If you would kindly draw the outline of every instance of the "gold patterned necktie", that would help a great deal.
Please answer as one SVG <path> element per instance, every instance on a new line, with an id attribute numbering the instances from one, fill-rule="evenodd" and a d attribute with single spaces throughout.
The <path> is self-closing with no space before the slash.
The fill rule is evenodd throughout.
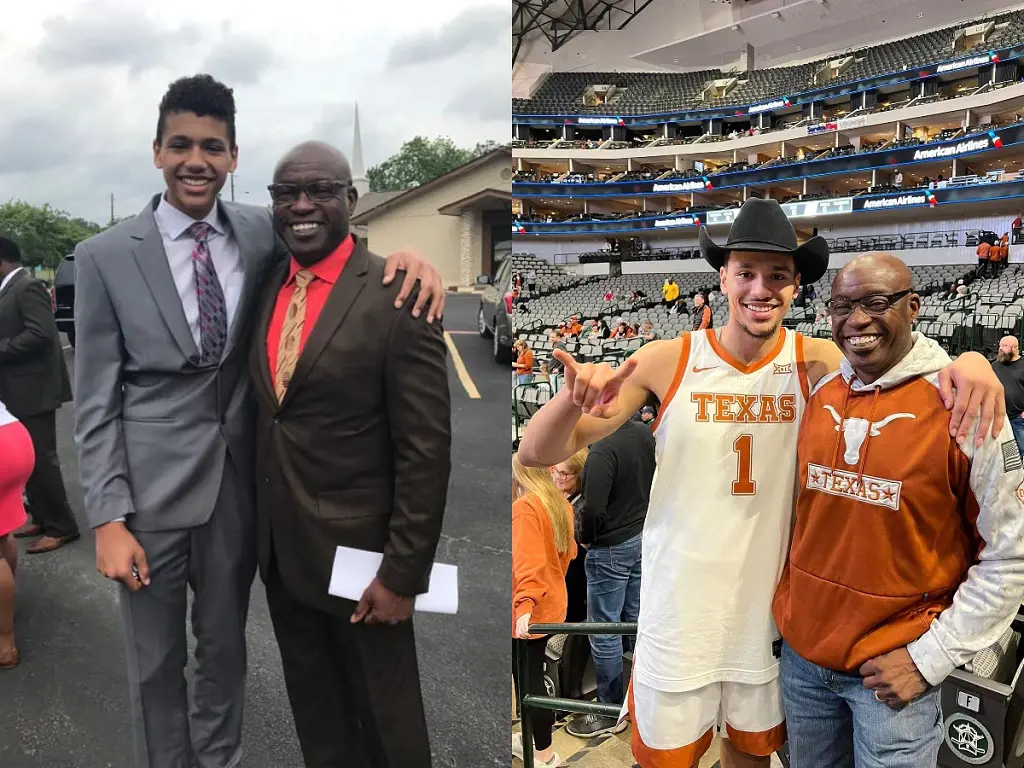
<path id="1" fill-rule="evenodd" d="M 299 355 L 306 313 L 307 295 L 307 287 L 314 277 L 313 272 L 303 269 L 296 273 L 295 278 L 296 286 L 285 315 L 278 348 L 277 366 L 274 381 L 275 392 L 279 403 L 283 400 L 296 366 Z"/>

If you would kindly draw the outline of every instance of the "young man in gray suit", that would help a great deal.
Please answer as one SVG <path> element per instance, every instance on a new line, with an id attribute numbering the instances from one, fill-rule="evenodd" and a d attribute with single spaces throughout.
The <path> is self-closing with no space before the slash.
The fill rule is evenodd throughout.
<path id="1" fill-rule="evenodd" d="M 256 564 L 254 480 L 255 409 L 245 363 L 257 305 L 267 278 L 287 255 L 275 236 L 267 209 L 218 201 L 218 194 L 238 161 L 232 91 L 204 74 L 174 82 L 161 102 L 154 151 L 155 166 L 162 170 L 167 189 L 134 217 L 80 244 L 76 250 L 76 434 L 87 516 L 96 533 L 97 569 L 120 584 L 137 768 L 233 768 L 241 764 L 241 733 L 246 667 L 245 623 Z M 389 274 L 406 269 L 402 300 L 419 277 L 421 298 L 439 317 L 444 301 L 438 274 L 416 257 L 403 253 L 389 258 Z M 183 673 L 187 658 L 185 613 L 189 585 L 194 595 L 191 617 L 198 665 L 191 701 Z"/>

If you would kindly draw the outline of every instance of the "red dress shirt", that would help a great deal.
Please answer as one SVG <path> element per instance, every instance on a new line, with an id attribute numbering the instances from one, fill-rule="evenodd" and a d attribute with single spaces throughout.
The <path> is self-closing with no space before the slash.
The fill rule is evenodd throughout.
<path id="1" fill-rule="evenodd" d="M 308 268 L 314 277 L 307 287 L 306 311 L 299 349 L 300 355 L 335 284 L 340 277 L 354 249 L 354 241 L 351 234 L 330 254 L 318 263 Z M 295 275 L 304 267 L 292 258 L 290 262 L 289 274 L 278 294 L 267 335 L 267 348 L 271 379 L 276 375 L 278 351 L 286 312 L 296 287 Z"/>

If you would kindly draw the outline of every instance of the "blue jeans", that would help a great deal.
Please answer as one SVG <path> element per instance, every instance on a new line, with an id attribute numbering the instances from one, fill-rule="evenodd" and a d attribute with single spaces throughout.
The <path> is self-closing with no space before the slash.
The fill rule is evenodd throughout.
<path id="1" fill-rule="evenodd" d="M 1009 420 L 1020 453 L 1024 456 L 1024 416 Z"/>
<path id="2" fill-rule="evenodd" d="M 781 680 L 789 744 L 791 768 L 927 768 L 936 765 L 942 738 L 939 688 L 932 688 L 897 712 L 875 699 L 873 692 L 864 687 L 861 677 L 822 668 L 802 658 L 788 646 L 784 644 L 781 661 Z"/>
<path id="3" fill-rule="evenodd" d="M 587 583 L 588 621 L 623 622 L 636 622 L 639 614 L 641 569 L 642 533 L 627 541 L 608 547 L 595 547 L 588 550 L 585 559 Z M 598 699 L 601 703 L 620 704 L 623 700 L 622 670 L 623 641 L 627 650 L 632 650 L 636 638 L 616 635 L 591 635 L 590 641 L 597 682 Z"/>

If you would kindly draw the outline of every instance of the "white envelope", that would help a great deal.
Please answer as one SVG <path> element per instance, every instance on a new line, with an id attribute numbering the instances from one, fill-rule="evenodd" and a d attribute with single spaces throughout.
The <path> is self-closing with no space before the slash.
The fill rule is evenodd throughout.
<path id="1" fill-rule="evenodd" d="M 358 601 L 367 587 L 376 575 L 383 558 L 381 553 L 338 546 L 336 550 L 328 592 L 333 596 Z M 431 571 L 427 593 L 417 596 L 414 610 L 433 613 L 456 614 L 458 609 L 458 590 L 457 565 L 435 563 Z"/>

